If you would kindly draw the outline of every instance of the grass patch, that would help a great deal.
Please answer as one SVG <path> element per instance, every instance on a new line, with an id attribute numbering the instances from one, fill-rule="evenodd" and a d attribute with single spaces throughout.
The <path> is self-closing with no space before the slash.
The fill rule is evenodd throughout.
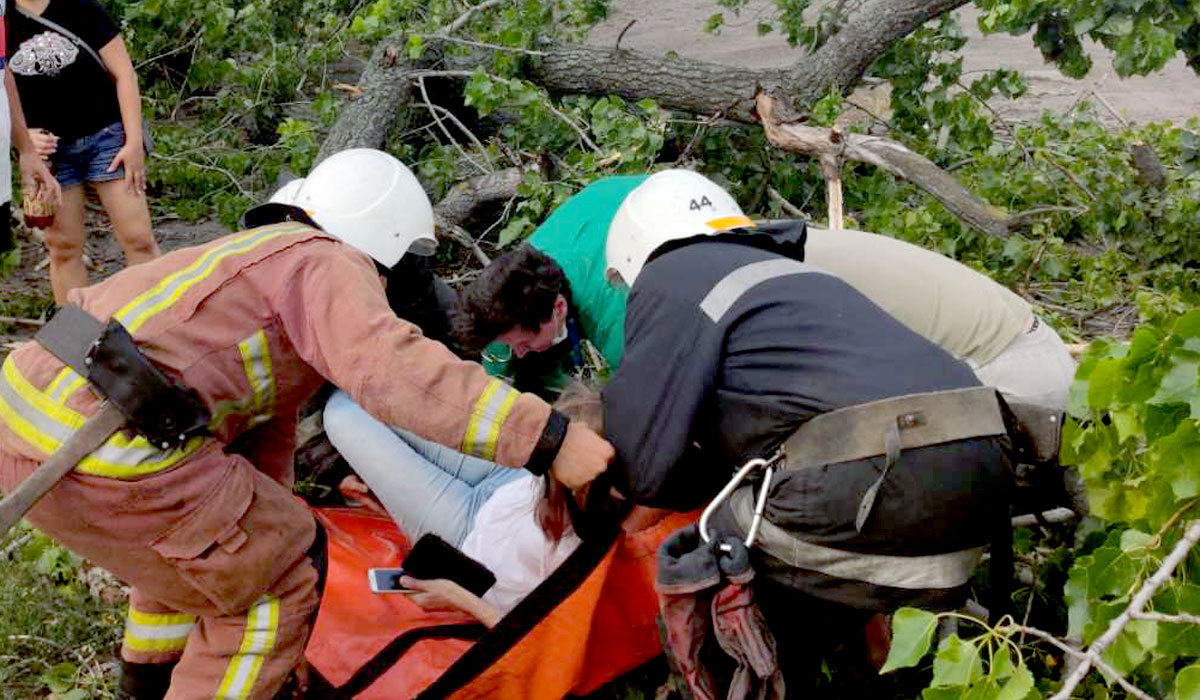
<path id="1" fill-rule="evenodd" d="M 107 604 L 93 597 L 81 579 L 82 563 L 77 557 L 26 524 L 13 529 L 0 544 L 0 700 L 24 700 L 53 697 L 59 700 L 114 699 L 118 648 L 123 628 L 124 604 Z"/>
<path id="2" fill-rule="evenodd" d="M 46 296 L 25 292 L 5 293 L 0 300 L 0 316 L 37 319 L 42 317 L 53 305 L 53 298 Z M 29 326 L 0 322 L 0 331 L 9 333 L 21 331 L 28 332 Z"/>

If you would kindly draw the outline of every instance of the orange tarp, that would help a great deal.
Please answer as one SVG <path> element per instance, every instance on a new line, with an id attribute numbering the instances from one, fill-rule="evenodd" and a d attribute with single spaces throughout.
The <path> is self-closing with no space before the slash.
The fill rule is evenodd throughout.
<path id="1" fill-rule="evenodd" d="M 556 700 L 570 694 L 586 694 L 662 653 L 656 621 L 657 604 L 653 588 L 656 548 L 672 531 L 696 521 L 699 513 L 677 513 L 637 533 L 621 533 L 598 564 L 564 600 L 546 612 L 524 636 L 487 667 L 453 691 L 450 697 L 525 700 Z M 316 514 L 328 534 L 329 567 L 325 593 L 306 655 L 310 663 L 337 688 L 394 639 L 408 630 L 472 621 L 466 615 L 423 612 L 402 594 L 374 594 L 367 588 L 367 568 L 398 566 L 409 545 L 392 521 L 359 509 L 317 509 Z M 456 639 L 427 639 L 418 642 L 390 669 L 354 698 L 362 700 L 415 698 L 463 655 L 475 642 Z M 482 645 L 532 612 L 520 605 L 478 643 Z"/>

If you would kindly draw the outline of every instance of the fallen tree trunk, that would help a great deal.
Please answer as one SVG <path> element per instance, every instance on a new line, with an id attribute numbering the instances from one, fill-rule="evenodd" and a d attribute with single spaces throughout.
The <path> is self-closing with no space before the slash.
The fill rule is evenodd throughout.
<path id="1" fill-rule="evenodd" d="M 921 187 L 969 225 L 989 235 L 1004 236 L 1028 226 L 1041 211 L 1006 216 L 1004 212 L 978 198 L 931 161 L 886 138 L 847 133 L 838 144 L 831 141 L 829 131 L 803 125 L 799 115 L 832 89 L 848 93 L 860 80 L 867 67 L 889 47 L 927 21 L 964 4 L 966 0 L 864 0 L 854 6 L 839 28 L 820 48 L 787 67 L 775 69 L 747 69 L 667 55 L 596 46 L 556 46 L 532 52 L 524 76 L 551 92 L 578 94 L 616 94 L 629 99 L 651 98 L 665 108 L 748 123 L 762 122 L 768 138 L 775 146 L 820 157 L 830 174 L 846 159 L 870 163 Z M 357 88 L 362 93 L 345 106 L 317 158 L 352 147 L 381 147 L 413 101 L 413 84 L 432 67 L 430 58 L 415 62 L 404 59 L 405 37 L 397 32 L 380 43 L 373 52 Z M 467 68 L 480 64 L 477 57 L 432 72 L 444 77 L 465 78 Z M 770 111 L 786 103 L 788 114 Z"/>
<path id="2" fill-rule="evenodd" d="M 358 84 L 360 92 L 342 107 L 338 120 L 323 143 L 314 164 L 339 151 L 351 148 L 382 148 L 398 120 L 402 119 L 411 99 L 412 89 L 408 75 L 414 68 L 414 63 L 404 59 L 404 34 L 395 33 L 381 41 L 372 52 Z"/>
<path id="3" fill-rule="evenodd" d="M 720 114 L 726 118 L 749 124 L 755 123 L 754 100 L 759 90 L 779 89 L 802 111 L 833 89 L 848 93 L 857 85 L 868 66 L 890 46 L 929 20 L 966 4 L 966 0 L 866 0 L 855 7 L 845 19 L 840 30 L 815 52 L 807 53 L 790 66 L 776 69 L 750 69 L 685 58 L 674 54 L 662 55 L 624 49 L 584 45 L 552 47 L 536 52 L 527 65 L 526 78 L 555 93 L 617 94 L 630 99 L 652 98 L 662 107 L 704 115 Z M 411 93 L 410 74 L 416 64 L 404 59 L 404 36 L 395 33 L 380 43 L 373 52 L 358 86 L 363 96 L 347 104 L 321 150 L 319 158 L 346 147 L 381 147 L 395 121 L 395 114 L 407 108 Z"/>

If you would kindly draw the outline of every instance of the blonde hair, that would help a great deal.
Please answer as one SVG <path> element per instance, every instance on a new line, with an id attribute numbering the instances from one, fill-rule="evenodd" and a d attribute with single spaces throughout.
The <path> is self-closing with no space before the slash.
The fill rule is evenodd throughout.
<path id="1" fill-rule="evenodd" d="M 596 389 L 580 380 L 571 380 L 564 388 L 559 397 L 553 404 L 554 409 L 565 415 L 573 421 L 579 422 L 598 433 L 603 432 L 603 405 L 600 392 Z"/>

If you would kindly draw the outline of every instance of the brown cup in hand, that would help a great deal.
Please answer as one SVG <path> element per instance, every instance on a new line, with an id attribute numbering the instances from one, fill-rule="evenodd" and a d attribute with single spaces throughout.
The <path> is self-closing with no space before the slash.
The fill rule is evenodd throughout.
<path id="1" fill-rule="evenodd" d="M 22 206 L 25 224 L 31 228 L 46 229 L 54 223 L 55 207 L 53 202 L 43 198 L 43 193 L 40 187 L 36 194 L 23 196 Z"/>

